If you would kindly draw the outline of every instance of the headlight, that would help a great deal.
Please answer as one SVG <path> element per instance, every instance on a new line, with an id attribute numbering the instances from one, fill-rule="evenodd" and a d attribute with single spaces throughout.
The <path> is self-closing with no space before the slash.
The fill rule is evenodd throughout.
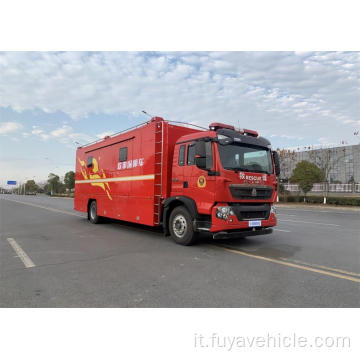
<path id="1" fill-rule="evenodd" d="M 271 207 L 270 214 L 276 214 L 276 208 L 273 204 Z"/>
<path id="2" fill-rule="evenodd" d="M 234 212 L 233 212 L 231 207 L 227 206 L 222 206 L 224 207 L 218 207 L 216 210 L 216 217 L 221 219 L 226 220 L 232 215 L 234 215 Z"/>

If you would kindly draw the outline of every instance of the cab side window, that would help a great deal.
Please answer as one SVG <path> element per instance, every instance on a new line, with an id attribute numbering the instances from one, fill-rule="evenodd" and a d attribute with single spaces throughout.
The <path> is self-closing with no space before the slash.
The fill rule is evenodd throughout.
<path id="1" fill-rule="evenodd" d="M 178 165 L 183 166 L 185 165 L 185 145 L 181 145 L 179 149 Z"/>
<path id="2" fill-rule="evenodd" d="M 188 146 L 187 159 L 187 165 L 194 165 L 195 163 L 195 145 L 190 145 Z"/>

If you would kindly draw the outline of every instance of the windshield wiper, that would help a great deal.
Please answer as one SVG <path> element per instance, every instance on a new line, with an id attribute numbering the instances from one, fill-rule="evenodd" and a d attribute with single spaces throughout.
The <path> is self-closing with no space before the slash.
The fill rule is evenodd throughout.
<path id="1" fill-rule="evenodd" d="M 264 170 L 249 170 L 249 169 L 246 171 L 257 173 L 265 173 L 270 175 L 270 173 Z"/>
<path id="2" fill-rule="evenodd" d="M 236 171 L 234 172 L 236 173 L 240 171 L 248 172 L 259 173 L 265 173 L 269 175 L 271 174 L 267 171 L 259 170 L 254 170 L 246 168 L 236 167 L 227 167 L 224 169 Z"/>
<path id="3" fill-rule="evenodd" d="M 249 171 L 249 170 L 245 168 L 235 167 L 225 167 L 225 169 L 230 170 L 236 171 L 234 172 L 236 173 L 240 171 Z"/>

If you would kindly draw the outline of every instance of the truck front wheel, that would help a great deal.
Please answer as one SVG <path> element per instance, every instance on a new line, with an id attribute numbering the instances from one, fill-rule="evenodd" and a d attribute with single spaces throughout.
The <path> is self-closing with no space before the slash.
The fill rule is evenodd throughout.
<path id="1" fill-rule="evenodd" d="M 96 224 L 100 222 L 100 218 L 97 213 L 97 204 L 95 200 L 94 200 L 89 204 L 88 211 L 88 218 L 91 223 Z"/>
<path id="2" fill-rule="evenodd" d="M 182 206 L 177 207 L 171 212 L 169 222 L 169 230 L 172 237 L 176 243 L 187 246 L 191 245 L 195 242 L 196 238 L 196 233 L 193 228 L 192 221 L 193 220 L 191 216 L 186 208 Z"/>

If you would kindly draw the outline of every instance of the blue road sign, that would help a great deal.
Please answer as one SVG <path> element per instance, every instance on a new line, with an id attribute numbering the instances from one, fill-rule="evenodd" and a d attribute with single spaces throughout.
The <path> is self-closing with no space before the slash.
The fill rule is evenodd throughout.
<path id="1" fill-rule="evenodd" d="M 16 185 L 17 183 L 17 182 L 12 180 L 8 180 L 7 183 L 7 185 Z"/>

